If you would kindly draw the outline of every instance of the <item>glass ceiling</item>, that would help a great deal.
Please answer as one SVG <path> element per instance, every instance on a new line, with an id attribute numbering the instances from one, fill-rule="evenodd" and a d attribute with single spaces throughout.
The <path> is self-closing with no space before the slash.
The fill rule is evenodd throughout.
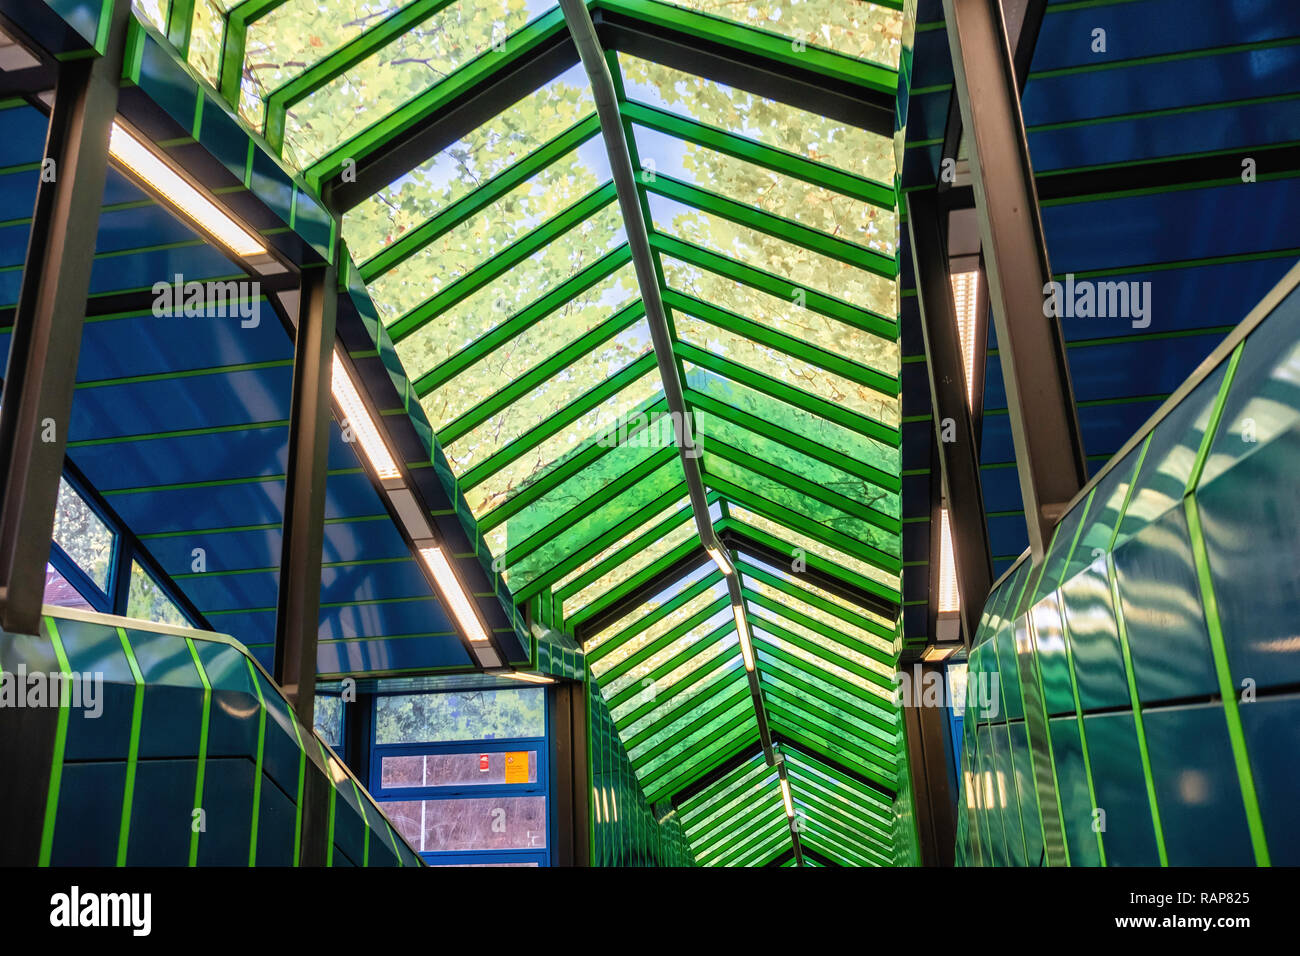
<path id="1" fill-rule="evenodd" d="M 538 74 L 537 85 L 355 205 L 343 217 L 343 238 L 515 599 L 581 641 L 649 802 L 673 801 L 701 864 L 764 865 L 793 847 L 774 766 L 767 766 L 724 577 L 702 554 L 679 452 L 658 416 L 669 411 L 586 72 L 575 62 Z M 682 383 L 714 524 L 737 567 L 750 621 L 767 724 L 784 754 L 802 844 L 841 866 L 893 863 L 891 803 L 906 767 L 894 690 L 901 572 L 899 355 L 894 153 L 891 138 L 620 50 L 606 54 L 614 76 Z M 372 156 L 409 125 L 440 118 L 453 98 L 566 28 L 549 0 L 195 0 L 185 55 L 192 67 L 310 183 L 330 178 L 342 157 Z M 696 33 L 738 49 L 785 47 L 827 72 L 891 94 L 900 51 L 901 2 L 676 0 L 601 0 L 593 5 L 625 16 L 688 23 Z M 165 4 L 146 4 L 140 13 L 165 30 Z"/>

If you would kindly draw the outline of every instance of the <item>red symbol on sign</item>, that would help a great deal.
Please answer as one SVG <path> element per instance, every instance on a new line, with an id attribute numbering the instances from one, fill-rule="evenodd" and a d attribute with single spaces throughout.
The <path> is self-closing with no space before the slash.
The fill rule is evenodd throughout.
<path id="1" fill-rule="evenodd" d="M 486 754 L 481 754 L 479 758 L 479 770 L 486 773 L 489 769 L 489 756 Z"/>

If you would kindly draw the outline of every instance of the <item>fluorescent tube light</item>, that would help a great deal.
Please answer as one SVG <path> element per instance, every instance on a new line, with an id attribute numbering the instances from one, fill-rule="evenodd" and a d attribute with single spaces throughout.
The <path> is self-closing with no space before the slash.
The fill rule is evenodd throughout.
<path id="1" fill-rule="evenodd" d="M 742 607 L 738 604 L 733 604 L 733 612 L 740 643 L 745 669 L 749 671 L 754 671 L 754 659 L 749 630 Z"/>
<path id="2" fill-rule="evenodd" d="M 734 568 L 728 558 L 722 551 L 715 547 L 710 545 L 706 545 L 706 551 L 724 575 L 729 576 L 734 573 Z"/>
<path id="3" fill-rule="evenodd" d="M 535 684 L 550 684 L 555 683 L 554 678 L 543 675 L 509 670 L 507 671 L 499 672 L 498 676 L 504 677 Z"/>
<path id="4" fill-rule="evenodd" d="M 401 478 L 401 472 L 378 431 L 338 353 L 334 351 L 332 370 L 332 394 L 349 426 L 381 480 Z"/>
<path id="5" fill-rule="evenodd" d="M 941 513 L 941 549 L 939 571 L 939 596 L 938 609 L 939 613 L 960 611 L 960 600 L 949 517 L 947 508 L 942 508 Z"/>
<path id="6" fill-rule="evenodd" d="M 464 589 L 457 578 L 444 552 L 437 546 L 420 547 L 420 554 L 433 576 L 440 592 L 456 620 L 471 642 L 488 642 L 488 636 Z"/>
<path id="7" fill-rule="evenodd" d="M 975 354 L 975 342 L 976 314 L 979 285 L 979 272 L 976 270 L 952 274 L 951 281 L 960 345 L 965 373 L 965 381 L 969 407 L 973 407 L 973 381 Z"/>
<path id="8" fill-rule="evenodd" d="M 789 783 L 787 778 L 782 777 L 780 780 L 780 786 L 786 814 L 789 819 L 793 819 L 795 815 Z"/>
<path id="9" fill-rule="evenodd" d="M 170 204 L 237 255 L 244 258 L 268 253 L 262 242 L 234 220 L 181 176 L 139 139 L 115 122 L 111 130 L 109 148 L 112 157 L 164 197 Z"/>

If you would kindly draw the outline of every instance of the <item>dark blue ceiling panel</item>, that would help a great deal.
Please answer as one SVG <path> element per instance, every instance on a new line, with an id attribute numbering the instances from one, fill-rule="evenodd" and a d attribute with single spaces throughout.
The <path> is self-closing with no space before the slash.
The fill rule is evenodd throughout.
<path id="1" fill-rule="evenodd" d="M 140 289 L 152 289 L 157 282 L 170 280 L 177 274 L 183 274 L 187 280 L 202 280 L 235 275 L 235 269 L 227 257 L 210 246 L 200 244 L 174 248 L 146 250 L 131 253 L 96 257 L 92 270 L 90 292 L 91 296 L 116 291 Z"/>
<path id="2" fill-rule="evenodd" d="M 441 638 L 435 639 L 412 638 L 392 640 L 342 642 L 323 642 L 318 646 L 317 669 L 320 674 L 351 674 L 371 672 L 425 670 L 435 668 L 466 667 L 472 665 L 468 654 L 458 639 L 451 637 L 450 641 Z"/>
<path id="3" fill-rule="evenodd" d="M 326 606 L 322 608 L 320 636 L 322 640 L 332 638 L 340 639 L 412 634 L 440 634 L 449 642 L 459 643 L 450 620 L 437 601 L 431 598 L 423 600 L 394 600 L 381 603 L 352 603 L 342 606 Z"/>
<path id="4" fill-rule="evenodd" d="M 84 327 L 78 373 L 79 382 L 90 382 L 129 376 L 174 374 L 178 372 L 278 361 L 292 367 L 292 344 L 270 304 L 264 300 L 259 305 L 257 326 L 243 327 L 238 317 L 214 318 L 154 317 L 151 313 L 109 318 L 90 317 Z"/>

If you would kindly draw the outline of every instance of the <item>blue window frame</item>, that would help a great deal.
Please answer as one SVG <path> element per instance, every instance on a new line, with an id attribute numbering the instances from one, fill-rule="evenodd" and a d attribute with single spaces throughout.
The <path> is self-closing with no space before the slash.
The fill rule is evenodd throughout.
<path id="1" fill-rule="evenodd" d="M 543 736 L 466 740 L 381 743 L 378 736 L 380 701 L 387 695 L 380 694 L 374 699 L 376 736 L 370 752 L 370 790 L 397 827 L 429 864 L 461 866 L 550 866 L 551 824 L 549 793 L 549 718 L 543 721 Z M 504 692 L 537 694 L 540 687 Z"/>

